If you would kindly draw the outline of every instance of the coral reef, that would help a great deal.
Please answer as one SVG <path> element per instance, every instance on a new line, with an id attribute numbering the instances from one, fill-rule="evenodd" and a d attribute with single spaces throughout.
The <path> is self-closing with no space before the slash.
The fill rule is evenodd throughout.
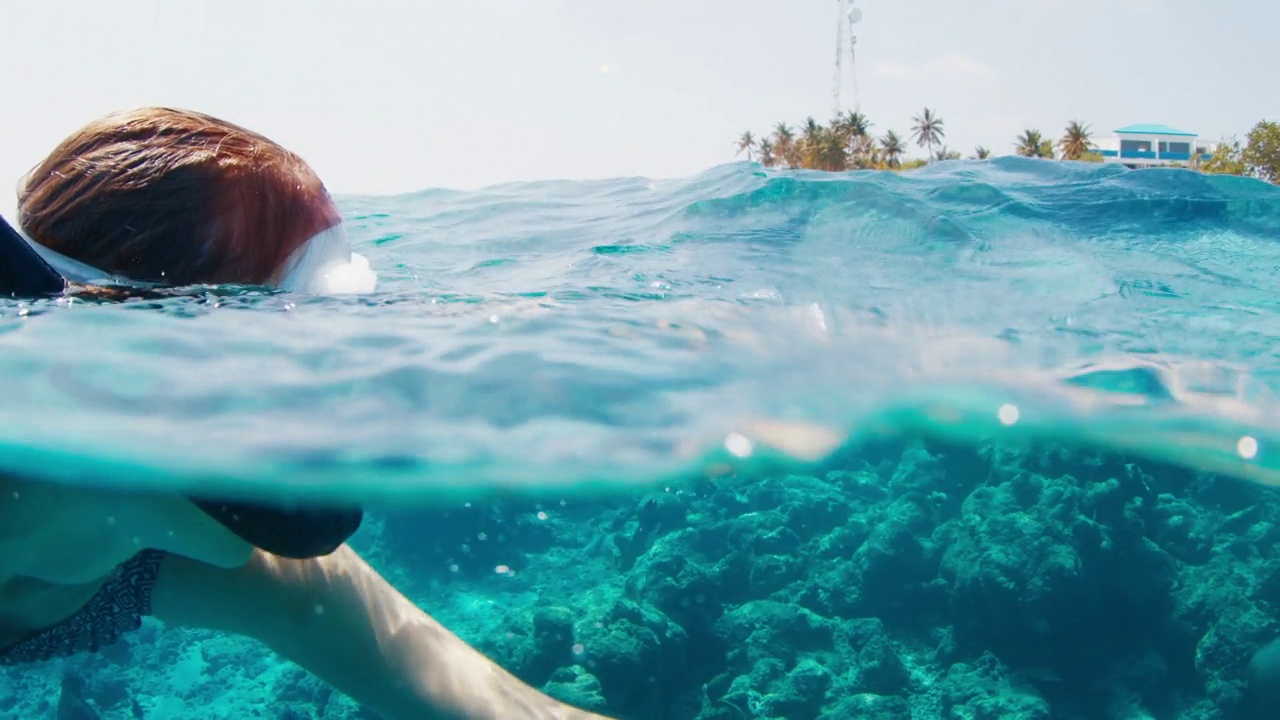
<path id="1" fill-rule="evenodd" d="M 457 506 L 382 510 L 356 538 L 355 545 L 424 608 L 528 682 L 568 701 L 622 718 L 834 720 L 855 717 L 974 720 L 985 718 L 1229 720 L 1266 717 L 1280 695 L 1280 556 L 1280 502 L 1271 488 L 1064 447 L 954 446 L 913 440 L 846 451 L 816 475 L 702 477 L 640 493 L 588 498 L 478 497 Z M 166 631 L 149 619 L 141 631 L 100 654 L 5 671 L 0 687 L 0 718 L 138 719 L 256 717 L 278 720 L 372 720 L 373 714 L 250 642 L 206 633 Z"/>

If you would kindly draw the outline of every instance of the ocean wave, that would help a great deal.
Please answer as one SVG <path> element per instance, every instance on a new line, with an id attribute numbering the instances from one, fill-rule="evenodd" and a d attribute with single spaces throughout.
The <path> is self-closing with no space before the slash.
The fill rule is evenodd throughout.
<path id="1" fill-rule="evenodd" d="M 1280 467 L 1270 450 L 1280 437 L 1275 401 L 1280 326 L 1275 275 L 1280 258 L 1280 189 L 1257 181 L 1177 170 L 1130 171 L 1108 165 L 1003 158 L 939 163 L 907 173 L 780 171 L 737 162 L 688 178 L 510 183 L 476 191 L 428 190 L 393 197 L 340 197 L 353 237 L 384 280 L 377 293 L 358 298 L 312 298 L 234 289 L 120 303 L 0 301 L 0 369 L 10 380 L 0 410 L 0 471 L 128 484 L 226 484 L 266 491 L 303 487 L 320 494 L 422 493 L 497 485 L 558 489 L 643 482 L 717 467 L 812 463 L 872 436 L 919 432 L 960 439 L 1056 440 L 1106 447 L 1272 484 Z"/>

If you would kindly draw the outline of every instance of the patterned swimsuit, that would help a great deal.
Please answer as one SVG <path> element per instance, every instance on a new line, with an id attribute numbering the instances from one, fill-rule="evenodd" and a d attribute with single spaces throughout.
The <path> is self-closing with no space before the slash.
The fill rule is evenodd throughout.
<path id="1" fill-rule="evenodd" d="M 98 590 L 81 609 L 61 622 L 43 629 L 5 648 L 0 648 L 0 665 L 17 665 L 71 655 L 80 652 L 91 652 L 114 643 L 125 633 L 140 628 L 142 616 L 150 614 L 152 590 L 165 552 L 147 549 L 140 552 L 114 568 Z"/>

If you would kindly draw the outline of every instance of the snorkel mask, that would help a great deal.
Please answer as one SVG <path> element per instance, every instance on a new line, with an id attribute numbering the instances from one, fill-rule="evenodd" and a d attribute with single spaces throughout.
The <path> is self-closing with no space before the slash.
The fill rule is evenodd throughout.
<path id="1" fill-rule="evenodd" d="M 344 225 L 339 223 L 309 238 L 290 255 L 282 265 L 279 281 L 266 283 L 270 287 L 284 291 L 323 295 L 355 294 L 373 292 L 376 288 L 378 277 L 365 256 L 352 252 L 349 238 Z M 44 246 L 18 230 L 10 228 L 51 267 L 67 280 L 84 285 L 151 285 L 122 276 L 109 273 Z"/>
<path id="2" fill-rule="evenodd" d="M 343 544 L 360 526 L 364 512 L 359 508 L 288 506 L 263 502 L 189 496 L 189 500 L 237 536 L 263 551 L 286 558 L 304 559 L 327 555 Z M 120 282 L 135 284 L 74 260 L 34 243 L 0 217 L 0 294 L 19 297 L 47 297 L 66 292 L 68 279 L 85 284 Z M 280 288 L 308 292 L 367 292 L 376 284 L 376 276 L 363 257 L 350 252 L 345 233 L 338 227 L 317 235 L 299 248 L 279 283 Z"/>

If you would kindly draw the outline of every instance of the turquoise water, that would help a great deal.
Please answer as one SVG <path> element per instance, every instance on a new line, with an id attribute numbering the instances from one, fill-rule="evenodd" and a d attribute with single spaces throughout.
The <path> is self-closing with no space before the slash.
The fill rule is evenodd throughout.
<path id="1" fill-rule="evenodd" d="M 312 298 L 221 288 L 167 299 L 115 304 L 0 301 L 0 371 L 11 380 L 0 408 L 0 470 L 106 482 L 307 487 L 318 495 L 430 494 L 444 487 L 613 485 L 696 473 L 712 466 L 804 463 L 868 435 L 921 429 L 953 438 L 1036 435 L 1107 446 L 1272 483 L 1280 464 L 1270 447 L 1279 438 L 1274 396 L 1280 323 L 1275 276 L 1280 257 L 1280 189 L 1256 181 L 1175 170 L 1130 171 L 1110 166 L 1003 158 L 938 164 L 916 172 L 832 174 L 770 171 L 746 163 L 722 166 L 688 179 L 513 183 L 476 191 L 429 190 L 395 197 L 341 197 L 354 240 L 382 277 L 378 293 L 354 298 Z"/>
<path id="2" fill-rule="evenodd" d="M 364 499 L 370 510 L 352 545 L 416 604 L 528 683 L 569 702 L 620 718 L 847 720 L 1273 718 L 1280 671 L 1249 677 L 1250 660 L 1280 653 L 1280 538 L 1278 378 L 1280 189 L 1248 179 L 1003 157 L 989 162 L 947 162 L 904 174 L 776 172 L 734 163 L 685 179 L 518 183 L 474 191 L 431 190 L 395 197 L 340 197 L 354 240 L 383 278 L 375 295 L 319 299 L 240 288 L 211 288 L 125 303 L 0 301 L 0 472 L 113 484 L 208 485 Z M 259 717 L 286 720 L 370 720 L 375 715 L 249 640 L 164 627 L 152 621 L 101 653 L 0 671 L 0 719 L 154 720 Z"/>

